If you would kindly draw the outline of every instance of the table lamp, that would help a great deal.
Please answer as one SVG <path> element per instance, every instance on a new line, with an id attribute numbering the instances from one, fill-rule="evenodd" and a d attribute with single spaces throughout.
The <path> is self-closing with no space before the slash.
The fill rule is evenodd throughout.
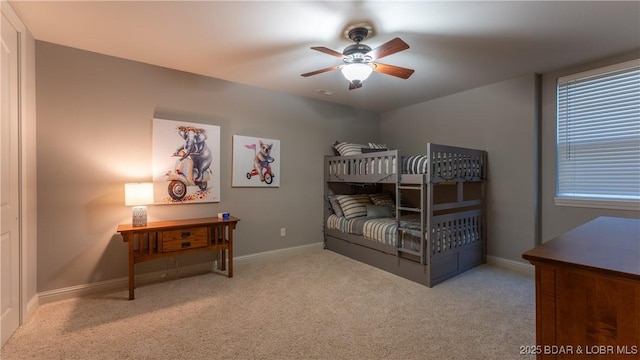
<path id="1" fill-rule="evenodd" d="M 153 203 L 153 183 L 125 183 L 125 206 L 133 206 L 132 211 L 132 225 L 135 227 L 147 225 L 147 205 Z"/>

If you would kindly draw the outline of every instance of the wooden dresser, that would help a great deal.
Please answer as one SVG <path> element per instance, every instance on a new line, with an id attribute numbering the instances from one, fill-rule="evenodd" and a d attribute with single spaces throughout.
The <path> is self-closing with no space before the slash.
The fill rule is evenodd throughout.
<path id="1" fill-rule="evenodd" d="M 225 272 L 227 259 L 228 261 L 228 277 L 233 277 L 233 232 L 239 219 L 234 217 L 227 219 L 220 219 L 216 217 L 170 221 L 152 222 L 142 227 L 135 227 L 130 224 L 123 224 L 118 226 L 117 230 L 122 236 L 124 242 L 128 242 L 129 256 L 129 299 L 134 300 L 134 268 L 135 264 L 160 258 L 201 251 L 218 251 L 218 269 Z"/>
<path id="2" fill-rule="evenodd" d="M 536 354 L 538 359 L 640 359 L 640 219 L 600 217 L 524 253 L 523 257 L 535 266 L 536 288 L 536 331 L 537 345 L 524 350 L 529 354 Z"/>

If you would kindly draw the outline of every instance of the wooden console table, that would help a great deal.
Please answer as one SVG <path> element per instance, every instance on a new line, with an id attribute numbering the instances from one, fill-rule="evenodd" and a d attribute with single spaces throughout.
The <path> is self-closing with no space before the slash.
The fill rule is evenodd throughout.
<path id="1" fill-rule="evenodd" d="M 122 236 L 124 242 L 128 242 L 129 256 L 128 270 L 129 284 L 129 300 L 134 300 L 134 268 L 135 264 L 165 257 L 170 257 L 194 252 L 207 251 L 218 251 L 218 270 L 225 271 L 227 258 L 226 253 L 228 253 L 228 267 L 227 274 L 230 279 L 233 275 L 233 232 L 239 219 L 234 217 L 225 220 L 215 217 L 206 218 L 170 221 L 152 222 L 143 227 L 135 227 L 130 224 L 123 224 L 118 226 L 117 230 Z"/>
<path id="2" fill-rule="evenodd" d="M 640 359 L 640 219 L 599 217 L 521 255 L 535 266 L 536 296 L 536 347 L 527 347 L 527 355 L 536 354 L 538 359 Z"/>

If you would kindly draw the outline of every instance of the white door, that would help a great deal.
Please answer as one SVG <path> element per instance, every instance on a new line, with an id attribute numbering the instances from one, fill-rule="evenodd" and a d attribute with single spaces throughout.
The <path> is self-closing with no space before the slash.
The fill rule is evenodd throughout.
<path id="1" fill-rule="evenodd" d="M 4 345 L 20 324 L 20 239 L 19 216 L 19 196 L 18 127 L 19 123 L 18 116 L 19 101 L 18 92 L 18 32 L 2 14 L 1 25 L 1 53 L 0 94 L 1 100 L 0 165 L 1 169 L 0 184 L 0 276 L 1 280 L 0 293 L 0 307 L 1 325 L 0 332 L 1 344 Z"/>

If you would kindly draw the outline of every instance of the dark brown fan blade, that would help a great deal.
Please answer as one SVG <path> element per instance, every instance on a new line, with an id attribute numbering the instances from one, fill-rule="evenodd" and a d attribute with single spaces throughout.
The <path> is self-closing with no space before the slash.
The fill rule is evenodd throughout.
<path id="1" fill-rule="evenodd" d="M 377 60 L 395 53 L 408 49 L 409 45 L 399 38 L 395 38 L 391 40 L 368 52 L 366 55 L 371 56 L 372 60 Z"/>
<path id="2" fill-rule="evenodd" d="M 341 66 L 342 65 L 338 65 L 336 66 L 335 66 L 318 70 L 303 74 L 301 74 L 301 76 L 306 77 L 322 73 L 339 69 Z"/>
<path id="3" fill-rule="evenodd" d="M 341 59 L 344 57 L 343 54 L 340 53 L 325 47 L 311 47 L 311 49 L 322 52 L 324 53 L 338 58 Z"/>
<path id="4" fill-rule="evenodd" d="M 350 82 L 349 85 L 349 90 L 358 89 L 356 88 L 361 88 L 362 86 L 362 82 L 354 83 L 355 82 Z"/>
<path id="5" fill-rule="evenodd" d="M 408 79 L 414 72 L 414 70 L 397 66 L 379 63 L 376 62 L 375 65 L 374 71 L 393 76 L 405 79 Z"/>

